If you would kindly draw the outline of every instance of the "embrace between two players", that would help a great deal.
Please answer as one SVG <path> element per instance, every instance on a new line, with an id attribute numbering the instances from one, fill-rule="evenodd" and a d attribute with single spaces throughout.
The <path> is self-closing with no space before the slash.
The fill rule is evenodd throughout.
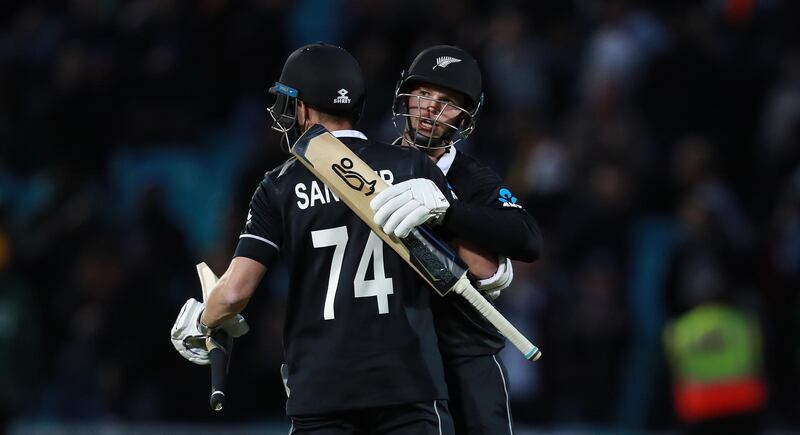
<path id="1" fill-rule="evenodd" d="M 208 364 L 208 352 L 190 337 L 202 337 L 221 327 L 236 338 L 248 330 L 240 314 L 278 252 L 289 264 L 290 287 L 284 330 L 284 355 L 286 359 L 287 412 L 292 422 L 291 434 L 440 434 L 445 433 L 492 434 L 513 433 L 505 369 L 498 355 L 506 340 L 472 306 L 451 293 L 439 299 L 399 256 L 386 248 L 380 238 L 341 201 L 321 201 L 313 206 L 300 207 L 297 186 L 311 186 L 317 179 L 293 157 L 266 174 L 251 199 L 249 215 L 232 260 L 205 304 L 189 299 L 172 330 L 172 341 L 179 353 L 194 363 Z M 392 186 L 374 196 L 371 205 L 377 226 L 400 239 L 422 224 L 430 225 L 438 235 L 452 245 L 469 267 L 475 286 L 491 300 L 513 279 L 511 260 L 534 261 L 542 248 L 538 226 L 494 171 L 453 146 L 471 134 L 483 100 L 480 69 L 474 58 L 456 46 L 435 46 L 420 52 L 398 82 L 392 110 L 400 135 L 391 146 L 371 140 L 354 128 L 364 104 L 365 84 L 359 64 L 345 49 L 326 44 L 311 44 L 297 50 L 288 57 L 279 80 L 270 90 L 277 98 L 269 113 L 288 146 L 315 124 L 321 124 L 371 167 L 391 178 Z"/>

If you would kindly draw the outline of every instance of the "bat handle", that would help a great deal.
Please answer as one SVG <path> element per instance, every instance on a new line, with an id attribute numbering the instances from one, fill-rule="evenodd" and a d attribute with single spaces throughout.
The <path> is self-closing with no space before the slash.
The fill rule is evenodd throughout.
<path id="1" fill-rule="evenodd" d="M 206 344 L 209 351 L 209 355 L 211 368 L 211 386 L 210 405 L 213 410 L 218 412 L 223 409 L 225 398 L 225 383 L 228 361 L 228 355 L 225 350 L 220 347 L 211 337 L 206 337 Z M 225 341 L 227 338 L 223 330 L 216 334 L 215 339 Z"/>
<path id="2" fill-rule="evenodd" d="M 487 300 L 476 290 L 465 276 L 463 275 L 453 289 L 459 294 L 469 301 L 479 312 L 497 328 L 500 333 L 504 336 L 530 361 L 535 361 L 539 359 L 543 353 L 515 327 Z"/>

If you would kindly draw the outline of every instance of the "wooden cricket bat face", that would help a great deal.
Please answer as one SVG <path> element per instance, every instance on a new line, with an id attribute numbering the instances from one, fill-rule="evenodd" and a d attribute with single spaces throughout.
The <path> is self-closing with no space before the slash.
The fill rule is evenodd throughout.
<path id="1" fill-rule="evenodd" d="M 375 186 L 377 182 L 377 179 L 369 180 L 362 174 L 352 169 L 354 165 L 353 160 L 347 157 L 342 157 L 338 163 L 334 163 L 331 165 L 331 169 L 350 188 L 368 197 L 375 193 Z"/>
<path id="2" fill-rule="evenodd" d="M 382 178 L 350 149 L 321 126 L 317 125 L 307 131 L 292 147 L 291 152 L 318 178 L 322 181 L 342 200 L 369 226 L 386 241 L 390 238 L 372 222 L 373 214 L 369 204 L 373 196 L 388 186 Z"/>

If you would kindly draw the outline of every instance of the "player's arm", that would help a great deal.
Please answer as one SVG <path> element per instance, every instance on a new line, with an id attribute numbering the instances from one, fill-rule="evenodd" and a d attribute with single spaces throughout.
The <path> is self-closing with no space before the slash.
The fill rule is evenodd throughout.
<path id="1" fill-rule="evenodd" d="M 509 257 L 519 259 L 516 255 L 527 256 L 532 260 L 539 256 L 541 249 L 541 234 L 534 220 L 521 206 L 508 188 L 503 185 L 501 179 L 495 172 L 473 160 L 469 159 L 465 163 L 465 170 L 451 180 L 456 189 L 460 192 L 463 204 L 474 205 L 479 211 L 482 206 L 493 217 L 484 217 L 493 223 L 483 231 L 488 233 L 490 241 L 502 241 L 494 245 L 495 252 L 485 248 L 486 241 L 482 247 L 473 239 L 461 241 L 467 244 L 468 254 L 472 256 L 474 264 L 483 265 L 480 276 L 475 275 L 475 287 L 493 298 L 499 297 L 501 291 L 508 287 L 513 279 L 513 267 Z M 503 222 L 504 217 L 511 217 L 510 221 Z M 508 239 L 511 242 L 501 242 Z M 516 249 L 520 254 L 514 254 Z M 454 209 L 453 213 L 459 212 Z"/>
<path id="2" fill-rule="evenodd" d="M 245 307 L 267 270 L 266 266 L 255 260 L 244 257 L 235 257 L 231 262 L 227 270 L 217 283 L 208 300 L 200 319 L 201 323 L 210 329 L 220 326 L 227 320 L 240 313 Z"/>
<path id="3" fill-rule="evenodd" d="M 479 247 L 474 244 L 462 239 L 455 239 L 449 242 L 450 245 L 469 268 L 469 274 L 474 278 L 480 280 L 490 278 L 496 273 L 499 265 L 499 259 L 497 255 Z"/>
<path id="4" fill-rule="evenodd" d="M 464 201 L 455 201 L 448 209 L 442 223 L 443 228 L 459 237 L 464 239 L 488 251 L 510 259 L 531 262 L 539 258 L 543 243 L 541 233 L 538 226 L 532 216 L 517 203 L 507 207 L 489 205 Z M 494 199 L 500 204 L 500 188 L 491 190 L 498 192 Z"/>
<path id="5" fill-rule="evenodd" d="M 413 228 L 424 223 L 441 226 L 456 237 L 466 240 L 488 251 L 510 259 L 530 262 L 536 260 L 541 253 L 542 239 L 538 226 L 531 215 L 525 211 L 511 193 L 502 187 L 499 177 L 487 168 L 476 167 L 475 173 L 470 174 L 481 202 L 475 203 L 457 199 L 443 192 L 449 192 L 443 174 L 429 159 L 426 165 L 423 161 L 419 173 L 425 178 L 416 178 L 401 182 L 389 187 L 377 195 L 370 204 L 374 212 L 374 222 L 386 231 L 402 238 L 408 235 Z M 507 206 L 500 200 L 507 200 Z"/>
<path id="6" fill-rule="evenodd" d="M 243 335 L 249 328 L 240 313 L 244 308 L 264 275 L 272 259 L 278 251 L 281 241 L 281 216 L 275 206 L 276 202 L 269 197 L 272 185 L 268 175 L 257 189 L 250 203 L 250 210 L 244 230 L 240 236 L 234 257 L 225 273 L 216 283 L 205 302 L 201 304 L 193 298 L 188 300 L 180 312 L 172 330 L 171 339 L 177 351 L 187 359 L 197 364 L 209 364 L 209 354 L 202 338 L 213 333 L 213 328 L 223 328 L 232 339 Z"/>
<path id="7" fill-rule="evenodd" d="M 267 270 L 267 267 L 277 253 L 282 239 L 281 213 L 276 206 L 277 202 L 273 181 L 268 173 L 251 198 L 250 208 L 244 230 L 240 236 L 233 259 L 228 269 L 218 282 L 201 317 L 202 324 L 212 328 L 241 312 L 245 307 Z"/>

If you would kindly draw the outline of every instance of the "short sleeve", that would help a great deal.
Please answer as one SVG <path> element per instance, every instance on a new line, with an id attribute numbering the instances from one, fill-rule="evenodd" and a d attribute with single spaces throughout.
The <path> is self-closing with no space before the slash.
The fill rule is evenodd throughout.
<path id="1" fill-rule="evenodd" d="M 259 185 L 252 197 L 244 229 L 240 235 L 238 244 L 235 251 L 234 257 L 246 257 L 257 261 L 267 266 L 279 251 L 282 243 L 282 219 L 278 202 L 274 196 L 274 191 L 272 180 L 267 176 Z"/>

